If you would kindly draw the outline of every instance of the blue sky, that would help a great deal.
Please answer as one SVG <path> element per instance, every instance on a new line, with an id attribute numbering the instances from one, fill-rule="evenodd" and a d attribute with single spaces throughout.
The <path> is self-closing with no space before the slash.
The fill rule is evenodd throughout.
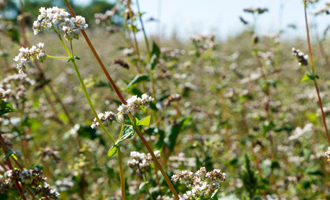
<path id="1" fill-rule="evenodd" d="M 151 17 L 160 18 L 161 33 L 169 37 L 175 30 L 180 37 L 187 38 L 196 33 L 217 33 L 222 38 L 239 33 L 244 27 L 239 20 L 239 15 L 252 22 L 253 18 L 247 14 L 243 13 L 242 9 L 249 7 L 267 7 L 270 11 L 258 18 L 257 25 L 259 33 L 270 34 L 277 32 L 281 28 L 285 28 L 289 23 L 294 23 L 298 26 L 298 31 L 289 31 L 284 34 L 289 37 L 294 36 L 304 36 L 304 20 L 302 0 L 139 0 L 140 4 L 141 10 L 146 12 L 146 18 Z M 319 29 L 322 30 L 327 26 L 330 16 L 321 16 L 316 19 L 311 16 L 310 21 L 319 23 Z M 154 34 L 158 33 L 159 27 L 156 23 L 148 23 L 146 26 L 149 34 Z M 322 0 L 318 7 L 310 7 L 310 12 L 323 5 L 326 0 Z M 88 0 L 75 0 L 84 3 L 88 2 Z"/>

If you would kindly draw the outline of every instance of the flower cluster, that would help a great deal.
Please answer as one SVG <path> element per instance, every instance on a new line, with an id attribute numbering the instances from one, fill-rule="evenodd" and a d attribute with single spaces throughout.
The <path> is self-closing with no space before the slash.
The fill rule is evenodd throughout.
<path id="1" fill-rule="evenodd" d="M 74 186 L 74 182 L 70 180 L 72 179 L 69 178 L 65 178 L 61 180 L 57 180 L 55 183 L 57 187 L 60 192 L 62 191 L 66 191 L 73 187 Z"/>
<path id="2" fill-rule="evenodd" d="M 3 176 L 0 175 L 0 194 L 5 192 L 11 189 L 11 188 L 15 188 L 15 183 L 16 181 L 20 182 L 24 186 L 28 185 L 32 187 L 36 188 L 36 193 L 43 195 L 47 195 L 47 199 L 54 200 L 58 199 L 59 194 L 56 190 L 51 188 L 46 182 L 46 178 L 42 176 L 44 175 L 43 174 L 41 170 L 37 168 L 33 169 L 28 169 L 30 170 L 25 169 L 21 170 L 17 169 L 12 170 L 8 170 L 3 173 Z"/>
<path id="3" fill-rule="evenodd" d="M 133 169 L 137 169 L 142 173 L 150 168 L 150 167 L 152 163 L 152 157 L 148 152 L 148 154 L 136 152 L 137 151 L 134 151 L 130 153 L 130 159 L 128 162 L 128 166 Z M 156 158 L 160 158 L 160 151 L 155 151 L 154 153 L 156 157 Z"/>
<path id="4" fill-rule="evenodd" d="M 71 17 L 70 18 L 70 14 L 63 9 L 57 7 L 47 8 L 43 7 L 39 9 L 40 14 L 37 19 L 33 24 L 33 30 L 35 35 L 44 30 L 51 29 L 55 30 L 57 32 L 63 32 L 65 37 L 66 38 L 70 40 L 74 39 L 78 39 L 80 31 L 85 29 L 89 26 L 86 23 L 85 18 L 81 16 Z"/>
<path id="5" fill-rule="evenodd" d="M 107 122 L 111 122 L 115 120 L 116 120 L 116 116 L 117 114 L 117 120 L 121 122 L 124 120 L 124 115 L 132 112 L 138 109 L 142 106 L 148 106 L 153 100 L 154 99 L 150 96 L 146 94 L 143 94 L 141 97 L 133 96 L 127 100 L 127 104 L 123 104 L 118 107 L 118 112 L 119 113 L 115 114 L 114 113 L 109 111 L 104 113 L 100 113 L 99 112 L 98 117 L 102 122 L 103 124 Z M 91 125 L 91 129 L 92 127 L 93 129 L 100 126 L 100 125 L 96 118 L 95 117 Z"/>
<path id="6" fill-rule="evenodd" d="M 203 51 L 210 49 L 214 49 L 216 45 L 215 39 L 215 35 L 211 34 L 209 35 L 197 35 L 193 36 L 190 38 L 194 45 L 198 50 Z"/>
<path id="7" fill-rule="evenodd" d="M 33 60 L 44 61 L 47 56 L 45 53 L 44 48 L 44 43 L 38 43 L 36 47 L 34 44 L 31 48 L 25 48 L 23 47 L 19 49 L 19 53 L 14 59 L 15 62 L 17 62 L 17 68 L 20 70 L 24 67 L 31 63 L 31 59 Z"/>
<path id="8" fill-rule="evenodd" d="M 22 98 L 25 97 L 26 91 L 27 90 L 26 86 L 32 85 L 35 83 L 31 79 L 27 77 L 27 75 L 23 73 L 19 73 L 19 74 L 10 75 L 8 76 L 0 82 L 0 99 L 8 100 L 8 99 L 12 97 L 13 99 L 17 100 Z"/>
<path id="9" fill-rule="evenodd" d="M 119 106 L 118 111 L 118 117 L 119 119 L 123 119 L 123 114 L 126 114 L 131 113 L 135 110 L 141 107 L 142 106 L 146 106 L 150 104 L 154 99 L 150 96 L 146 94 L 143 94 L 141 97 L 133 96 L 127 100 L 127 104 L 123 104 Z"/>
<path id="10" fill-rule="evenodd" d="M 174 200 L 174 198 L 165 196 L 158 196 L 156 200 Z"/>
<path id="11" fill-rule="evenodd" d="M 94 14 L 95 20 L 95 22 L 96 24 L 107 23 L 109 20 L 110 19 L 115 15 L 117 11 L 117 7 L 116 6 L 114 7 L 110 10 L 107 10 L 104 14 L 102 13 L 96 13 Z"/>
<path id="12" fill-rule="evenodd" d="M 294 131 L 292 135 L 287 139 L 291 140 L 295 140 L 299 138 L 306 133 L 311 132 L 313 128 L 313 124 L 311 123 L 309 123 L 305 125 L 304 128 L 297 127 Z"/>
<path id="13" fill-rule="evenodd" d="M 111 112 L 100 113 L 99 112 L 98 117 L 102 122 L 104 125 L 107 122 L 111 122 L 115 120 L 115 115 L 114 113 L 110 111 Z M 96 118 L 95 117 L 92 123 L 91 128 L 93 128 L 93 129 L 100 126 L 100 125 Z"/>
<path id="14" fill-rule="evenodd" d="M 194 173 L 190 171 L 184 170 L 186 171 L 181 171 L 176 174 L 172 176 L 172 181 L 181 183 L 187 186 L 190 190 L 188 191 L 179 198 L 181 199 L 185 199 L 190 200 L 202 198 L 202 199 L 206 199 L 210 198 L 215 191 L 220 187 L 220 182 L 226 180 L 226 174 L 221 172 L 221 170 L 215 169 L 213 171 L 207 172 L 206 171 L 205 167 L 201 167 L 198 171 Z"/>
<path id="15" fill-rule="evenodd" d="M 292 48 L 293 57 L 294 55 L 297 59 L 299 63 L 299 65 L 307 66 L 308 64 L 308 55 L 306 55 L 299 50 L 297 50 L 294 48 Z"/>

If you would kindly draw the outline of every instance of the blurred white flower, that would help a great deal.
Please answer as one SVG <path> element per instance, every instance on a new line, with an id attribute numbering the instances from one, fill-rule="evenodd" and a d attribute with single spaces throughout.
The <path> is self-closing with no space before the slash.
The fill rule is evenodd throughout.
<path id="1" fill-rule="evenodd" d="M 287 139 L 291 140 L 295 140 L 297 139 L 306 133 L 311 132 L 313 127 L 313 124 L 311 123 L 309 123 L 305 125 L 304 128 L 297 127 L 294 131 L 292 135 Z"/>

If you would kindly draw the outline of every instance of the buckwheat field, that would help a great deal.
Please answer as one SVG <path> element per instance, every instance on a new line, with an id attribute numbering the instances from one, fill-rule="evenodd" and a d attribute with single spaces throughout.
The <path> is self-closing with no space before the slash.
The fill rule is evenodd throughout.
<path id="1" fill-rule="evenodd" d="M 330 120 L 330 55 L 329 24 L 324 28 L 315 23 L 319 18 L 329 20 L 330 2 L 313 0 L 295 0 L 302 25 L 301 36 L 284 37 L 283 34 L 295 30 L 297 24 L 290 24 L 271 34 L 260 33 L 257 21 L 268 15 L 271 8 L 261 6 L 242 8 L 239 15 L 226 20 L 240 21 L 241 31 L 219 40 L 219 34 L 205 34 L 189 35 L 184 39 L 175 36 L 167 37 L 148 30 L 146 24 L 161 22 L 156 18 L 149 18 L 138 0 L 105 1 L 95 0 L 84 6 L 77 1 L 59 0 L 0 0 L 0 200 L 184 200 L 313 200 L 330 199 L 330 139 L 328 127 Z"/>

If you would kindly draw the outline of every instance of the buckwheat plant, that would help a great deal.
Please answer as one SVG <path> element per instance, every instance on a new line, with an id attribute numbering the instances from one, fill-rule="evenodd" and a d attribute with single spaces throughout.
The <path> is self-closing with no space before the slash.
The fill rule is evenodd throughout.
<path id="1" fill-rule="evenodd" d="M 203 200 L 215 198 L 220 188 L 220 183 L 226 181 L 226 174 L 221 172 L 221 170 L 215 169 L 209 172 L 206 171 L 204 166 L 194 173 L 190 171 L 185 170 L 179 172 L 172 176 L 172 180 L 183 185 L 188 188 L 186 192 L 180 196 L 180 200 Z"/>
<path id="2" fill-rule="evenodd" d="M 134 96 L 125 101 L 119 94 L 119 96 L 123 103 L 118 109 L 118 114 L 115 116 L 112 112 L 108 112 L 97 114 L 92 103 L 82 78 L 78 67 L 76 61 L 79 57 L 75 56 L 72 40 L 79 39 L 79 33 L 82 32 L 86 39 L 86 36 L 84 31 L 88 26 L 83 17 L 74 15 L 73 17 L 63 9 L 56 7 L 51 8 L 40 8 L 40 14 L 37 19 L 33 24 L 34 35 L 46 30 L 53 31 L 57 36 L 67 55 L 68 56 L 56 56 L 46 55 L 43 49 L 44 45 L 41 43 L 36 46 L 32 46 L 30 49 L 22 48 L 20 50 L 20 54 L 14 59 L 17 63 L 17 68 L 22 72 L 22 68 L 32 61 L 37 60 L 42 62 L 46 57 L 56 59 L 67 59 L 73 66 L 89 106 L 95 118 L 91 126 L 93 128 L 100 127 L 114 145 L 109 151 L 109 157 L 117 153 L 118 157 L 122 190 L 122 198 L 125 199 L 125 186 L 123 174 L 122 161 L 119 144 L 132 136 L 132 134 L 122 134 L 127 126 L 124 121 L 126 116 L 128 117 L 131 123 L 130 127 L 137 133 L 150 152 L 152 158 L 158 169 L 160 169 L 175 197 L 177 197 L 176 192 L 165 172 L 157 160 L 157 158 L 145 140 L 140 131 L 138 125 L 143 125 L 150 122 L 150 117 L 148 117 L 143 120 L 139 120 L 133 117 L 133 112 L 147 106 L 154 99 L 146 94 L 144 94 L 140 97 Z M 114 121 L 116 120 L 123 125 L 118 140 L 116 141 L 105 127 L 104 124 L 108 121 Z M 115 88 L 118 95 L 119 91 Z M 113 86 L 115 84 L 110 81 Z M 109 75 L 108 79 L 111 79 Z"/>
<path id="3" fill-rule="evenodd" d="M 310 39 L 309 27 L 308 20 L 307 11 L 307 7 L 309 3 L 313 3 L 306 0 L 303 0 L 305 21 L 306 31 L 307 43 L 309 56 L 304 56 L 304 54 L 294 49 L 293 50 L 294 55 L 296 56 L 300 64 L 306 66 L 307 68 L 307 72 L 302 79 L 302 81 L 307 81 L 309 80 L 313 82 L 316 92 L 321 113 L 322 120 L 325 132 L 326 137 L 329 145 L 330 145 L 330 138 L 326 121 L 326 117 L 324 112 L 323 103 L 320 94 L 320 90 L 318 84 L 318 79 L 321 78 L 317 75 L 316 70 L 313 59 L 312 49 Z M 309 63 L 308 61 L 309 58 Z"/>

